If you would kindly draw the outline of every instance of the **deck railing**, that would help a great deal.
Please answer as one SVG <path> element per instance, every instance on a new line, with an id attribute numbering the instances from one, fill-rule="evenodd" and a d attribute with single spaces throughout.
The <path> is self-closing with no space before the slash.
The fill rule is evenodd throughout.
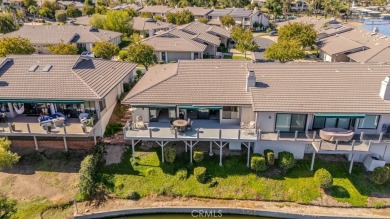
<path id="1" fill-rule="evenodd" d="M 84 136 L 90 134 L 94 127 L 89 127 L 84 124 L 79 123 L 75 123 L 65 124 L 61 126 L 57 127 L 53 126 L 49 131 L 49 128 L 44 128 L 38 123 L 22 123 L 16 122 L 18 123 L 0 123 L 0 136 L 23 136 L 36 135 L 40 135 L 65 136 L 63 135 L 72 136 Z"/>

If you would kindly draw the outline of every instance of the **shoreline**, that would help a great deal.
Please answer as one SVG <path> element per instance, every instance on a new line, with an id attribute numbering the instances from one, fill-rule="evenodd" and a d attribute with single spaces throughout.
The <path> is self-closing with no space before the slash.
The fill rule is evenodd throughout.
<path id="1" fill-rule="evenodd" d="M 108 199 L 98 207 L 85 202 L 78 204 L 78 215 L 74 218 L 97 218 L 92 216 L 104 215 L 110 213 L 120 213 L 124 217 L 123 213 L 140 212 L 144 211 L 149 214 L 156 213 L 181 213 L 177 211 L 169 211 L 169 209 L 173 210 L 184 209 L 226 209 L 238 209 L 240 212 L 247 211 L 260 213 L 256 216 L 282 217 L 281 213 L 285 214 L 283 218 L 297 218 L 297 216 L 309 218 L 390 218 L 390 208 L 377 208 L 339 207 L 327 207 L 299 204 L 292 202 L 259 201 L 237 200 L 208 199 L 202 198 L 170 197 L 168 196 L 148 196 L 137 201 L 118 199 Z M 266 215 L 259 215 L 261 213 L 267 213 Z M 274 212 L 274 215 L 267 215 Z M 237 212 L 233 212 L 232 214 L 237 214 Z"/>

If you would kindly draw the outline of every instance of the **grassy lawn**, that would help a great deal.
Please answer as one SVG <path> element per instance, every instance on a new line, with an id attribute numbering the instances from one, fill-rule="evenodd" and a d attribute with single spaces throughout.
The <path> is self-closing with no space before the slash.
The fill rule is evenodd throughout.
<path id="1" fill-rule="evenodd" d="M 226 59 L 241 60 L 251 60 L 251 58 L 247 55 L 246 59 L 244 56 L 243 56 L 232 54 L 234 55 L 224 55 L 224 57 L 222 58 Z"/>
<path id="2" fill-rule="evenodd" d="M 309 171 L 311 161 L 307 160 L 298 161 L 296 166 L 285 175 L 282 174 L 275 168 L 258 175 L 246 167 L 246 155 L 224 158 L 222 167 L 218 166 L 219 156 L 210 157 L 205 154 L 205 160 L 201 163 L 193 166 L 189 164 L 189 153 L 184 153 L 172 164 L 160 164 L 161 155 L 159 148 L 157 151 L 141 152 L 135 152 L 138 160 L 136 165 L 131 165 L 131 151 L 126 152 L 121 163 L 113 165 L 101 167 L 98 176 L 98 180 L 105 184 L 107 191 L 123 198 L 128 191 L 136 191 L 143 197 L 151 194 L 229 199 L 271 200 L 276 201 L 292 201 L 300 203 L 309 203 L 323 196 L 320 189 L 313 180 L 313 172 Z M 355 166 L 353 174 L 348 174 L 348 164 L 343 162 L 337 163 L 325 163 L 317 159 L 315 166 L 317 169 L 323 167 L 327 168 L 335 178 L 334 187 L 326 192 L 340 202 L 347 202 L 354 206 L 367 206 L 367 197 L 376 192 L 389 195 L 390 191 L 390 185 L 384 186 L 374 186 L 367 178 L 360 166 Z M 205 166 L 210 177 L 218 181 L 218 185 L 210 188 L 210 183 L 202 184 L 193 177 L 193 169 L 197 166 Z M 188 179 L 180 180 L 176 175 L 176 171 L 185 166 L 188 170 Z"/>

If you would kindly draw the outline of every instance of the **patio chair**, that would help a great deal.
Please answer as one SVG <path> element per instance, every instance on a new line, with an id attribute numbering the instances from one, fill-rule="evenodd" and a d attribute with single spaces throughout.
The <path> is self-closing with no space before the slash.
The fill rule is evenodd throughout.
<path id="1" fill-rule="evenodd" d="M 187 126 L 187 130 L 191 130 L 192 132 L 193 122 L 192 120 L 191 122 L 189 122 Z"/>
<path id="2" fill-rule="evenodd" d="M 176 133 L 174 132 L 178 129 L 171 124 L 170 127 L 171 132 L 174 133 Z"/>

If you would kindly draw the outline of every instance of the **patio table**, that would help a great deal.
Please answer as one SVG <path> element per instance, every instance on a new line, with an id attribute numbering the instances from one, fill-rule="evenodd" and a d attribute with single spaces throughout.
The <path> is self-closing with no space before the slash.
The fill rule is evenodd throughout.
<path id="1" fill-rule="evenodd" d="M 186 126 L 188 125 L 188 122 L 189 121 L 180 119 L 178 120 L 173 121 L 172 125 L 175 127 L 177 127 L 179 131 L 185 131 Z"/>

